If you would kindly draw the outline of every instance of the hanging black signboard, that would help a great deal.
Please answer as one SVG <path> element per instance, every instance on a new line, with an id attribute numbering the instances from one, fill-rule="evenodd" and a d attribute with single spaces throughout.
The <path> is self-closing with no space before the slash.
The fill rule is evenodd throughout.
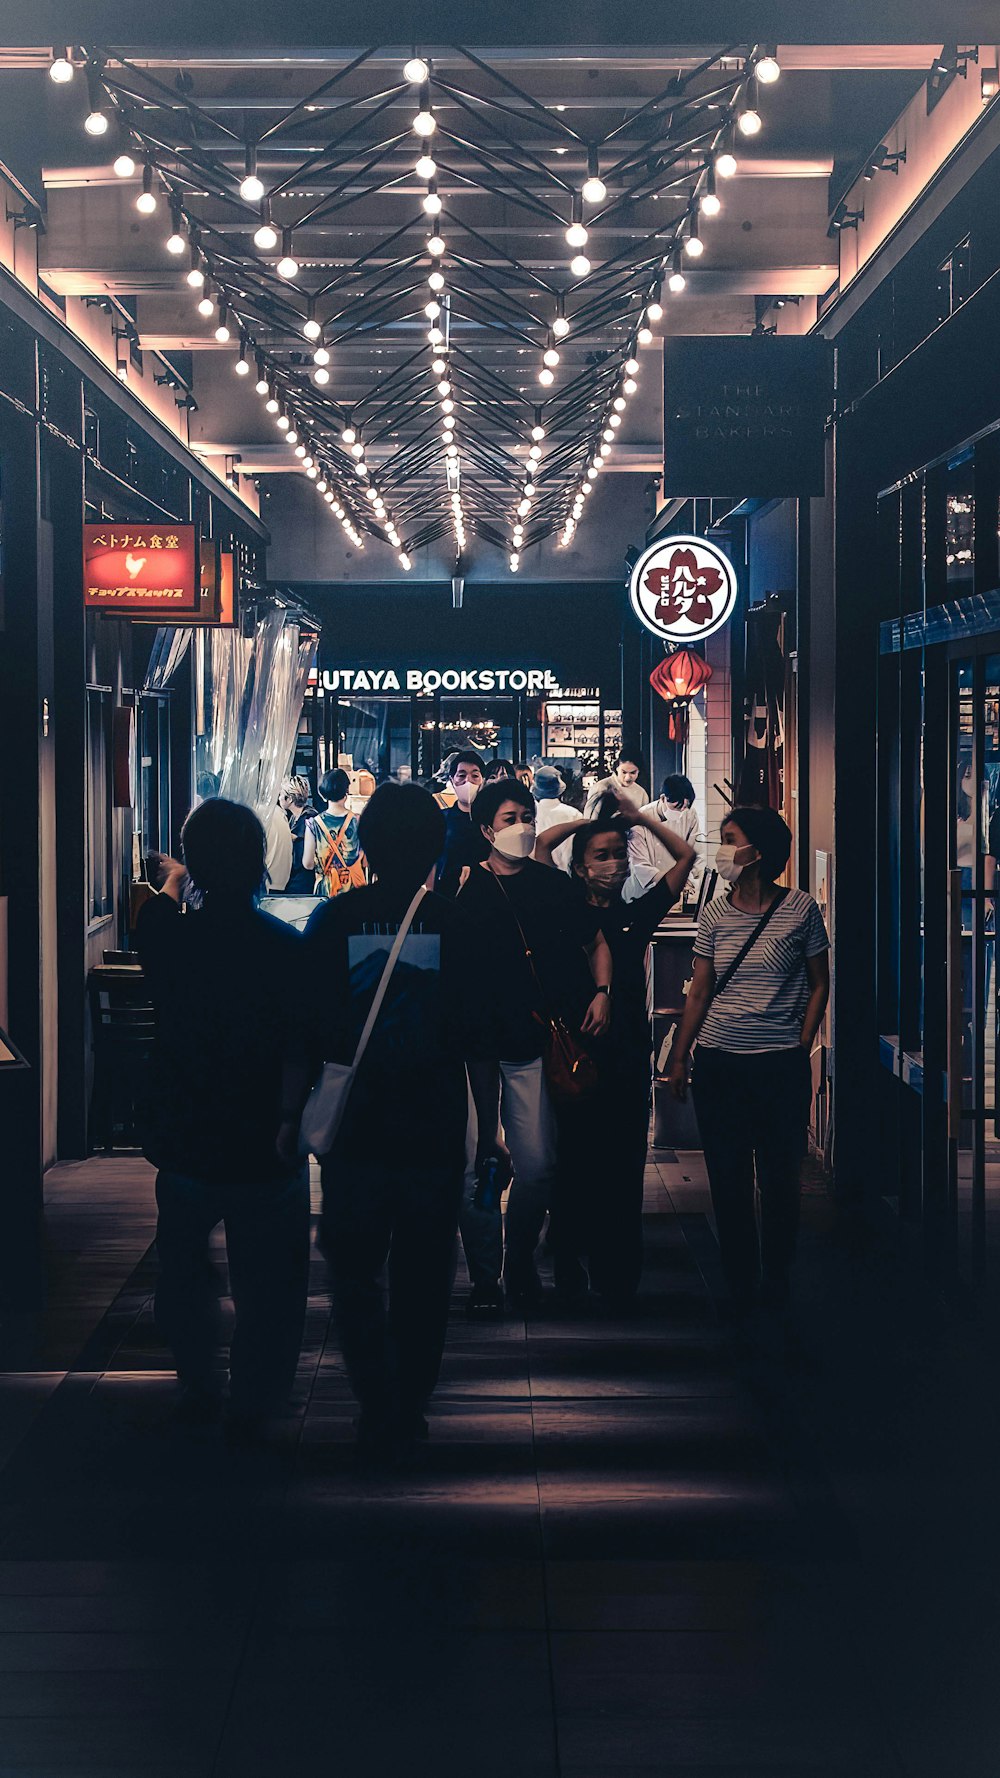
<path id="1" fill-rule="evenodd" d="M 833 404 L 831 343 L 815 337 L 735 336 L 667 336 L 664 341 L 664 494 L 668 497 L 737 497 L 822 496 L 825 482 L 824 428 Z"/>

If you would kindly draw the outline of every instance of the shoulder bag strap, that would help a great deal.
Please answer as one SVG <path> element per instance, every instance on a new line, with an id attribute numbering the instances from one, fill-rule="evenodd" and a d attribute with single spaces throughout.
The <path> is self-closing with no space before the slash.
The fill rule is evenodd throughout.
<path id="1" fill-rule="evenodd" d="M 759 921 L 733 961 L 729 964 L 716 984 L 713 994 L 713 999 L 725 990 L 768 924 L 773 915 L 790 892 L 785 888 L 778 893 Z"/>
<path id="2" fill-rule="evenodd" d="M 413 897 L 404 921 L 400 925 L 387 958 L 380 981 L 359 1039 L 354 1058 L 353 1066 L 356 1070 L 363 1057 L 381 1009 L 391 978 L 406 938 L 426 891 L 425 885 L 421 884 Z"/>

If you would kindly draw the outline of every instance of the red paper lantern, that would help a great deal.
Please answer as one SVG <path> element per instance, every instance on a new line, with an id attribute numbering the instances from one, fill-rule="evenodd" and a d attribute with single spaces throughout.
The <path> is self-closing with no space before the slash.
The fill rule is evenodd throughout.
<path id="1" fill-rule="evenodd" d="M 688 733 L 688 711 L 690 701 L 712 676 L 712 669 L 702 656 L 687 649 L 680 649 L 661 660 L 650 675 L 650 686 L 670 705 L 669 738 L 679 742 L 686 742 Z"/>

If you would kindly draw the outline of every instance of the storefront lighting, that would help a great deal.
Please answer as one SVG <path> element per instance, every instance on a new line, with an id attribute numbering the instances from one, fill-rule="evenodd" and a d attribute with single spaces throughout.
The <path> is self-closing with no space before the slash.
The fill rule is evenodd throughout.
<path id="1" fill-rule="evenodd" d="M 84 122 L 84 128 L 92 137 L 100 137 L 107 133 L 109 126 L 109 120 L 103 108 L 106 101 L 106 96 L 99 72 L 94 64 L 88 64 L 86 72 L 89 110 Z"/>
<path id="2" fill-rule="evenodd" d="M 327 366 L 330 361 L 330 353 L 325 347 L 319 346 L 315 351 L 313 355 L 313 360 L 316 365 L 323 367 Z"/>
<path id="3" fill-rule="evenodd" d="M 123 153 L 116 158 L 113 164 L 113 169 L 117 177 L 124 179 L 132 178 L 136 171 L 136 163 L 133 157 L 127 153 Z"/>
<path id="4" fill-rule="evenodd" d="M 322 366 L 318 366 L 313 373 L 313 381 L 319 386 L 325 387 L 330 381 L 330 372 Z"/>
<path id="5" fill-rule="evenodd" d="M 570 271 L 575 278 L 580 279 L 588 275 L 591 269 L 591 261 L 582 253 L 574 257 L 570 264 Z"/>
<path id="6" fill-rule="evenodd" d="M 779 79 L 781 71 L 776 50 L 769 45 L 763 49 L 755 64 L 755 73 L 758 79 L 762 84 L 769 85 L 774 83 Z"/>
<path id="7" fill-rule="evenodd" d="M 287 280 L 292 280 L 297 277 L 299 270 L 299 265 L 292 252 L 292 229 L 285 229 L 282 233 L 282 256 L 277 263 L 276 268 L 278 275 Z"/>
<path id="8" fill-rule="evenodd" d="M 443 207 L 442 200 L 432 184 L 423 201 L 423 208 L 425 213 L 431 216 L 440 215 Z"/>
<path id="9" fill-rule="evenodd" d="M 143 169 L 142 188 L 135 201 L 135 207 L 140 214 L 147 215 L 153 214 L 157 207 L 157 198 L 153 188 L 153 169 L 150 163 L 146 162 Z"/>
<path id="10" fill-rule="evenodd" d="M 73 79 L 75 70 L 71 58 L 71 53 L 69 48 L 54 49 L 52 53 L 53 57 L 49 67 L 49 77 L 55 84 L 67 84 Z"/>

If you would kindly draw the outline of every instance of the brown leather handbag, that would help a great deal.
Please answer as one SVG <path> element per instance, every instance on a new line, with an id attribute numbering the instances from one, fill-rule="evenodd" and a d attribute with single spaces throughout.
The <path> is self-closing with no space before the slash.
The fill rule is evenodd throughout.
<path id="1" fill-rule="evenodd" d="M 518 931 L 543 1012 L 535 1011 L 533 1016 L 544 1032 L 542 1059 L 544 1074 L 552 1098 L 558 1105 L 576 1104 L 592 1094 L 599 1084 L 598 1070 L 592 1056 L 561 1016 L 548 1008 L 544 991 L 535 968 L 532 951 L 510 899 L 499 878 L 491 871 L 491 875 L 503 893 Z"/>

